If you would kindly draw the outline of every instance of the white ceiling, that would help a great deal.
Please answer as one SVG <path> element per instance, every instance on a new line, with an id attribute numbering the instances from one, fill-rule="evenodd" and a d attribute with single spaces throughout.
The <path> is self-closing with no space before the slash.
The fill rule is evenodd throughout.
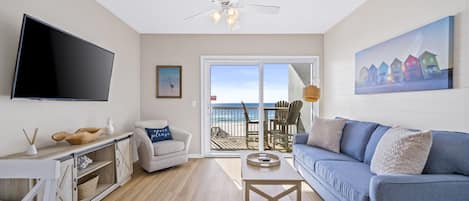
<path id="1" fill-rule="evenodd" d="M 188 21 L 184 18 L 213 7 L 213 3 L 208 0 L 95 0 L 140 33 L 176 33 L 199 34 L 270 34 L 295 33 L 323 33 L 348 15 L 366 0 L 244 0 L 250 3 L 258 4 L 277 5 L 281 7 L 279 13 L 275 15 L 261 14 L 246 9 L 241 11 L 240 18 L 240 29 L 233 31 L 229 29 L 226 23 L 222 21 L 218 24 L 213 24 L 208 13 L 204 15 Z"/>

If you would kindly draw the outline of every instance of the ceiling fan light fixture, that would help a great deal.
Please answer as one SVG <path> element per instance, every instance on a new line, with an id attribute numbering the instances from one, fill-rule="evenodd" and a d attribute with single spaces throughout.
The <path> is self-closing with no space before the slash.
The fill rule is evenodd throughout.
<path id="1" fill-rule="evenodd" d="M 232 25 L 236 24 L 237 20 L 236 22 L 236 17 L 232 16 L 228 16 L 227 20 L 227 24 L 231 26 L 234 26 Z"/>
<path id="2" fill-rule="evenodd" d="M 227 11 L 228 16 L 237 16 L 238 14 L 238 12 L 236 8 L 231 7 L 231 9 L 230 7 Z"/>
<path id="3" fill-rule="evenodd" d="M 222 16 L 220 12 L 218 11 L 216 11 L 212 13 L 211 17 L 214 23 L 217 24 L 220 20 Z"/>
<path id="4" fill-rule="evenodd" d="M 266 14 L 275 14 L 279 13 L 280 6 L 275 5 L 271 5 L 251 3 L 245 3 L 246 0 L 207 0 L 211 2 L 216 5 L 216 10 L 210 9 L 198 13 L 191 16 L 185 18 L 184 20 L 190 20 L 202 15 L 209 15 L 214 24 L 218 24 L 221 20 L 225 20 L 227 24 L 231 30 L 235 30 L 240 28 L 240 19 L 241 11 L 246 7 L 254 8 L 258 12 Z"/>

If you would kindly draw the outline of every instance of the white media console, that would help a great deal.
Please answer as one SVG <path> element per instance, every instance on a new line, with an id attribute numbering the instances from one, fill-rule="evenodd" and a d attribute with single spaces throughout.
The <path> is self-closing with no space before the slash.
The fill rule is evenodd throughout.
<path id="1" fill-rule="evenodd" d="M 100 200 L 130 179 L 133 171 L 132 160 L 132 152 L 130 139 L 134 133 L 125 133 L 108 136 L 103 136 L 94 142 L 83 145 L 69 145 L 68 143 L 62 142 L 55 145 L 38 149 L 38 154 L 33 156 L 28 156 L 23 153 L 14 154 L 0 158 L 1 160 L 10 159 L 25 159 L 42 160 L 51 159 L 60 161 L 60 176 L 57 182 L 57 192 L 56 201 L 95 201 Z M 9 179 L 7 180 L 0 180 L 0 200 L 20 200 L 32 187 L 36 180 L 31 180 Z M 78 200 L 79 191 L 78 186 L 96 176 L 99 175 L 98 186 L 94 195 Z M 79 169 L 77 159 L 84 154 L 94 161 L 89 166 L 83 169 Z"/>

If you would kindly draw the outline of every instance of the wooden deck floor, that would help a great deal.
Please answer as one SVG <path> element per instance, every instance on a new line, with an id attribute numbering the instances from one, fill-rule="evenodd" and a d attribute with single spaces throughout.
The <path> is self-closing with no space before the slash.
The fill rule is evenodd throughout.
<path id="1" fill-rule="evenodd" d="M 210 158 L 208 159 L 192 159 L 184 165 L 152 173 L 146 173 L 141 168 L 136 165 L 133 177 L 129 182 L 112 193 L 108 197 L 103 200 L 108 201 L 242 201 L 241 175 L 240 158 Z M 302 188 L 302 201 L 323 201 L 307 184 L 303 183 Z M 294 201 L 294 193 L 281 201 Z M 263 201 L 259 196 L 253 195 L 251 200 L 256 201 Z M 275 194 L 279 187 L 272 187 L 267 190 Z"/>
<path id="2" fill-rule="evenodd" d="M 245 137 L 211 137 L 211 150 L 222 151 L 228 151 L 249 150 L 258 150 L 258 142 L 249 142 L 249 146 L 247 146 Z M 285 152 L 287 150 L 280 145 L 277 145 L 276 148 L 277 151 Z M 265 145 L 264 150 L 272 150 L 271 147 L 266 146 Z"/>
<path id="3" fill-rule="evenodd" d="M 211 149 L 214 150 L 222 150 L 220 151 L 227 150 L 225 151 L 234 150 L 257 150 L 258 143 L 251 142 L 250 141 L 249 146 L 247 146 L 245 137 L 212 137 L 211 140 Z"/>

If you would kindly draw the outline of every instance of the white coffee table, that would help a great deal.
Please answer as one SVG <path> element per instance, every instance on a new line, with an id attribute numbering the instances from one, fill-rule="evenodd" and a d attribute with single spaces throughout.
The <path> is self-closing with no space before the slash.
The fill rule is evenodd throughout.
<path id="1" fill-rule="evenodd" d="M 297 197 L 297 201 L 301 201 L 301 184 L 303 179 L 291 165 L 285 160 L 281 154 L 277 154 L 273 152 L 268 152 L 276 155 L 280 157 L 281 162 L 280 166 L 268 168 L 263 168 L 250 165 L 246 162 L 247 155 L 254 152 L 246 152 L 241 154 L 241 177 L 243 182 L 244 200 L 249 201 L 250 199 L 250 191 L 254 192 L 270 201 L 277 201 L 283 197 L 286 196 L 296 190 Z M 261 186 L 264 185 L 291 185 L 291 187 L 273 196 L 263 191 L 255 186 Z"/>

